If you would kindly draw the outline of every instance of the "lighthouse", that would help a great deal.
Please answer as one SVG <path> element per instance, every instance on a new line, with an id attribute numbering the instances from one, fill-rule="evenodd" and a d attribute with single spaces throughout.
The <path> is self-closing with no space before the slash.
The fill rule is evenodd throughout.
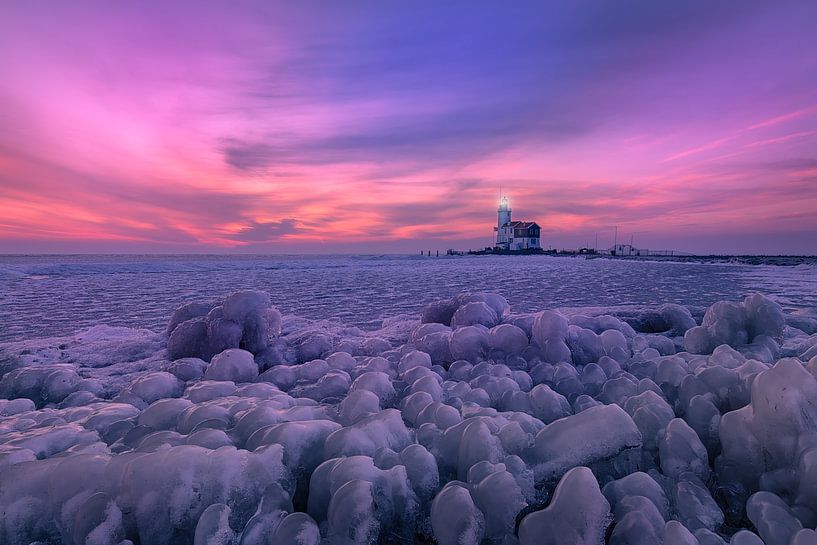
<path id="1" fill-rule="evenodd" d="M 540 227 L 536 222 L 518 221 L 513 221 L 511 215 L 511 210 L 507 196 L 501 196 L 500 203 L 498 209 L 498 223 L 495 229 L 496 233 L 496 248 L 509 251 L 522 251 L 541 250 L 540 235 Z"/>
<path id="2" fill-rule="evenodd" d="M 500 201 L 498 209 L 498 223 L 497 228 L 498 232 L 502 227 L 511 222 L 511 211 L 507 197 L 503 196 Z"/>

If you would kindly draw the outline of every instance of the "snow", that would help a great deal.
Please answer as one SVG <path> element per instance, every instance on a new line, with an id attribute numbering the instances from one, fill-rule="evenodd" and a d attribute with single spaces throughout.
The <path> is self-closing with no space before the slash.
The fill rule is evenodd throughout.
<path id="1" fill-rule="evenodd" d="M 277 293 L 244 290 L 166 313 L 169 322 L 161 332 L 97 324 L 76 334 L 16 340 L 0 347 L 0 543 L 293 543 L 307 545 L 397 543 L 524 545 L 528 543 L 815 544 L 817 518 L 817 340 L 807 308 L 795 309 L 760 295 L 739 296 L 704 308 L 669 302 L 647 307 L 518 308 L 492 293 L 448 293 L 441 302 L 367 326 L 281 314 Z M 671 277 L 681 265 L 660 263 Z"/>

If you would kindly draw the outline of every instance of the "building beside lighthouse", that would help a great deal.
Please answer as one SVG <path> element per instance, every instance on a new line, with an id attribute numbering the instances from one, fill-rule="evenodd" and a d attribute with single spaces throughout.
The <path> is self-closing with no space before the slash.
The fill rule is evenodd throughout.
<path id="1" fill-rule="evenodd" d="M 516 221 L 512 220 L 511 209 L 507 197 L 503 196 L 500 201 L 498 212 L 498 223 L 495 229 L 496 235 L 495 247 L 502 250 L 516 251 L 527 250 L 541 250 L 540 227 L 536 222 L 524 221 Z"/>

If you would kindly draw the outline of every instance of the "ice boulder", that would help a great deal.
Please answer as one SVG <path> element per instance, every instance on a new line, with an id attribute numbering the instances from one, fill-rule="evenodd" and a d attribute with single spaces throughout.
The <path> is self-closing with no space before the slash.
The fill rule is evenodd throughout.
<path id="1" fill-rule="evenodd" d="M 704 482 L 708 480 L 710 472 L 708 454 L 695 431 L 687 425 L 685 421 L 678 417 L 669 422 L 659 444 L 659 451 L 661 467 L 664 474 L 677 479 L 682 473 L 690 471 Z"/>
<path id="2" fill-rule="evenodd" d="M 411 369 L 418 367 L 422 367 L 431 368 L 432 364 L 431 358 L 428 353 L 415 350 L 413 350 L 403 355 L 400 360 L 398 366 L 398 372 L 402 375 L 409 371 Z"/>
<path id="3" fill-rule="evenodd" d="M 600 545 L 604 543 L 606 530 L 612 521 L 609 503 L 601 492 L 592 471 L 586 467 L 574 467 L 563 476 L 555 490 L 553 498 L 547 508 L 529 514 L 522 519 L 519 528 L 519 545 L 562 545 L 566 543 L 577 545 Z"/>
<path id="4" fill-rule="evenodd" d="M 479 301 L 467 303 L 458 308 L 454 314 L 451 321 L 451 327 L 455 329 L 459 327 L 479 324 L 489 328 L 497 325 L 499 319 L 494 311 L 487 303 Z"/>
<path id="5" fill-rule="evenodd" d="M 745 346 L 762 337 L 779 340 L 782 336 L 786 320 L 779 304 L 759 294 L 755 294 L 746 298 L 742 303 L 723 301 L 714 304 L 706 311 L 701 325 L 688 330 L 685 335 L 684 344 L 687 351 L 697 354 L 709 354 L 720 344 L 727 344 L 733 347 Z"/>
<path id="6" fill-rule="evenodd" d="M 609 545 L 653 545 L 661 542 L 665 526 L 665 520 L 654 504 L 644 496 L 633 495 L 626 497 L 619 501 L 615 509 L 615 517 L 616 523 L 610 536 Z"/>
<path id="7" fill-rule="evenodd" d="M 269 545 L 318 545 L 320 542 L 320 533 L 319 528 L 315 521 L 307 514 L 302 512 L 294 512 L 286 516 L 276 527 L 269 541 Z"/>
<path id="8" fill-rule="evenodd" d="M 521 354 L 528 346 L 529 342 L 526 333 L 520 328 L 511 324 L 500 324 L 489 331 L 489 346 L 492 351 L 498 351 L 505 355 L 512 355 Z"/>
<path id="9" fill-rule="evenodd" d="M 204 376 L 204 380 L 227 381 L 231 381 L 237 383 L 253 382 L 258 376 L 258 369 L 251 352 L 240 349 L 227 349 L 213 357 L 206 370 Z"/>
<path id="10" fill-rule="evenodd" d="M 459 306 L 454 300 L 447 299 L 442 300 L 426 305 L 422 312 L 421 321 L 423 324 L 430 323 L 437 323 L 449 326 L 453 316 Z"/>
<path id="11" fill-rule="evenodd" d="M 474 363 L 479 363 L 484 357 L 488 349 L 489 343 L 489 339 L 488 330 L 482 326 L 465 326 L 454 331 L 450 339 L 450 352 L 453 358 L 465 360 Z"/>
<path id="12" fill-rule="evenodd" d="M 327 533 L 328 541 L 331 545 L 370 545 L 377 542 L 380 534 L 381 528 L 376 512 L 375 497 L 376 492 L 374 483 L 357 479 L 345 483 L 333 494 L 328 513 L 328 529 Z"/>
<path id="13" fill-rule="evenodd" d="M 169 336 L 181 323 L 197 318 L 206 316 L 215 305 L 215 304 L 200 302 L 193 302 L 185 304 L 178 308 L 172 313 L 166 329 Z"/>
<path id="14" fill-rule="evenodd" d="M 655 506 L 663 518 L 667 518 L 669 513 L 669 503 L 663 488 L 648 474 L 641 472 L 635 472 L 605 485 L 602 491 L 605 496 L 613 507 L 615 508 L 619 501 L 628 496 L 643 496 L 650 500 Z"/>
<path id="15" fill-rule="evenodd" d="M 749 492 L 757 490 L 758 480 L 763 473 L 783 469 L 793 468 L 797 464 L 801 438 L 814 434 L 817 429 L 817 380 L 797 359 L 787 358 L 779 361 L 772 367 L 757 374 L 751 386 L 751 402 L 743 408 L 724 414 L 719 424 L 719 432 L 722 454 L 717 463 L 722 472 L 727 471 Z M 736 497 L 735 501 L 745 501 L 745 497 Z"/>
<path id="16" fill-rule="evenodd" d="M 129 389 L 131 393 L 138 396 L 147 403 L 151 403 L 157 400 L 167 398 L 172 398 L 181 396 L 183 391 L 183 383 L 171 373 L 165 372 L 151 372 L 143 375 L 134 380 Z"/>
<path id="17" fill-rule="evenodd" d="M 182 358 L 172 362 L 166 370 L 182 381 L 187 381 L 198 380 L 203 376 L 207 366 L 207 362 L 199 358 Z"/>
<path id="18" fill-rule="evenodd" d="M 498 464 L 494 471 L 480 479 L 473 485 L 471 494 L 480 510 L 485 515 L 486 531 L 486 537 L 496 539 L 513 534 L 517 514 L 527 506 L 522 490 L 513 475 L 505 468 L 504 464 Z M 476 466 L 472 466 L 470 474 Z"/>
<path id="19" fill-rule="evenodd" d="M 572 325 L 568 328 L 568 335 L 566 341 L 571 353 L 573 363 L 577 365 L 584 365 L 593 362 L 597 362 L 605 352 L 601 338 L 591 330 Z"/>
<path id="20" fill-rule="evenodd" d="M 431 523 L 435 537 L 439 545 L 479 545 L 482 541 L 485 531 L 485 522 L 484 515 L 476 506 L 468 490 L 463 483 L 452 481 L 439 492 L 432 503 L 431 510 Z"/>
<path id="21" fill-rule="evenodd" d="M 692 531 L 701 529 L 714 530 L 722 525 L 724 521 L 724 514 L 704 484 L 697 480 L 693 474 L 680 475 L 680 481 L 674 485 L 671 496 L 671 500 L 676 518 Z"/>
<path id="22" fill-rule="evenodd" d="M 411 443 L 411 433 L 406 427 L 398 410 L 394 409 L 387 409 L 361 419 L 351 426 L 339 429 L 328 436 L 325 441 L 324 449 L 326 458 L 333 458 L 343 456 L 362 455 L 373 456 L 378 449 L 386 447 L 399 452 Z"/>
<path id="23" fill-rule="evenodd" d="M 186 305 L 175 311 L 168 325 L 168 354 L 171 359 L 178 359 L 186 357 L 197 357 L 208 360 L 214 355 L 230 348 L 241 348 L 256 354 L 267 348 L 271 339 L 280 333 L 281 325 L 281 314 L 272 304 L 268 293 L 259 291 L 245 290 L 228 295 L 220 304 L 213 305 L 204 313 L 207 305 L 197 304 Z"/>
<path id="24" fill-rule="evenodd" d="M 543 311 L 536 316 L 532 326 L 532 339 L 542 352 L 544 360 L 550 363 L 557 363 L 563 361 L 571 362 L 571 352 L 566 342 L 568 335 L 569 327 L 569 323 L 566 317 L 560 313 L 553 311 Z"/>
<path id="25" fill-rule="evenodd" d="M 590 465 L 596 462 L 608 462 L 629 451 L 638 451 L 642 444 L 642 435 L 631 418 L 619 405 L 603 405 L 593 407 L 574 415 L 563 418 L 548 425 L 538 432 L 529 456 L 537 482 L 552 481 L 560 477 L 573 467 Z"/>
<path id="26" fill-rule="evenodd" d="M 670 520 L 665 524 L 663 535 L 663 545 L 700 545 L 698 539 L 684 526 L 676 520 Z"/>
<path id="27" fill-rule="evenodd" d="M 229 526 L 229 520 L 231 513 L 230 507 L 222 503 L 215 503 L 207 507 L 201 515 L 196 526 L 193 543 L 195 545 L 235 545 L 237 542 L 237 536 L 234 530 Z"/>
<path id="28" fill-rule="evenodd" d="M 776 495 L 770 492 L 761 491 L 752 495 L 747 502 L 746 507 L 747 515 L 754 525 L 766 545 L 789 545 L 794 535 L 802 529 L 802 525 L 787 504 Z"/>

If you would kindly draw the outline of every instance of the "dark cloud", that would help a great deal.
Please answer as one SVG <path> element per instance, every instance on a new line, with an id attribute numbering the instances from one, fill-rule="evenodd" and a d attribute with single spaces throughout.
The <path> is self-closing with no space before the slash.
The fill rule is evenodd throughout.
<path id="1" fill-rule="evenodd" d="M 281 240 L 285 235 L 298 234 L 304 231 L 297 220 L 291 218 L 287 218 L 276 222 L 258 222 L 254 221 L 236 233 L 230 236 L 231 239 L 238 241 L 251 243 L 274 242 Z"/>

